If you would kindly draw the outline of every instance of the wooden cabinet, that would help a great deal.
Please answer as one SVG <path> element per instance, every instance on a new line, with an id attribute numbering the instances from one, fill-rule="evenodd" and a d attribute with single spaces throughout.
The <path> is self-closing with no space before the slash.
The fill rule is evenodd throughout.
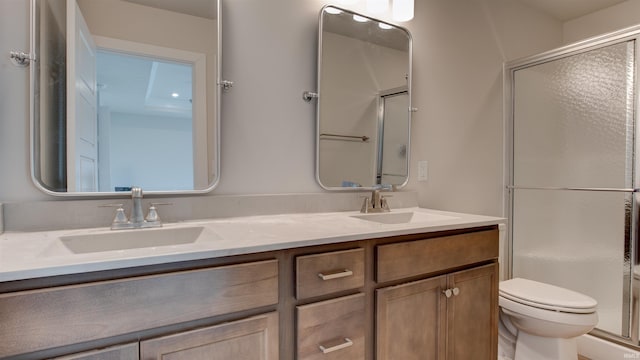
<path id="1" fill-rule="evenodd" d="M 448 276 L 448 289 L 452 289 L 452 295 L 447 300 L 447 359 L 462 359 L 493 360 L 497 358 L 498 293 L 498 263 L 493 264 L 454 273 Z"/>
<path id="2" fill-rule="evenodd" d="M 231 359 L 254 360 L 279 360 L 278 333 L 278 314 L 274 312 L 267 314 L 205 328 L 198 329 L 144 341 L 140 342 L 140 354 L 142 360 L 226 360 Z"/>
<path id="3" fill-rule="evenodd" d="M 365 349 L 365 295 L 360 293 L 355 295 L 338 298 L 297 307 L 297 360 L 318 360 L 322 359 L 337 360 L 353 360 L 364 359 Z"/>
<path id="4" fill-rule="evenodd" d="M 361 292 L 353 295 L 339 297 L 296 306 L 296 360 L 364 360 L 367 345 L 365 325 L 366 315 L 366 295 Z M 365 283 L 365 249 L 358 248 L 340 251 L 331 251 L 300 256 L 296 257 L 296 299 L 301 300 L 322 296 L 325 298 L 340 292 L 362 290 Z"/>
<path id="5" fill-rule="evenodd" d="M 447 236 L 443 236 L 422 240 L 400 242 L 377 246 L 376 252 L 377 256 L 376 281 L 380 283 L 435 273 L 488 261 L 496 260 L 498 256 L 498 229 L 489 230 L 465 233 Z"/>
<path id="6" fill-rule="evenodd" d="M 434 278 L 380 289 L 376 290 L 376 359 L 381 360 L 401 359 L 405 360 L 444 359 L 446 322 L 446 298 L 442 295 L 442 291 L 446 286 L 446 276 L 441 276 Z"/>
<path id="7" fill-rule="evenodd" d="M 18 284 L 0 284 L 0 358 L 48 359 L 63 356 L 60 360 L 150 360 L 155 359 L 332 360 L 495 359 L 497 355 L 498 237 L 497 225 L 435 233 L 413 234 L 281 250 L 187 262 L 31 281 Z"/>
<path id="8" fill-rule="evenodd" d="M 484 230 L 421 240 L 398 242 L 376 246 L 376 279 L 378 283 L 395 282 L 420 278 L 425 279 L 378 288 L 376 292 L 376 352 L 378 360 L 395 359 L 497 359 L 498 285 L 498 234 L 496 229 Z"/>
<path id="9" fill-rule="evenodd" d="M 449 274 L 376 290 L 376 359 L 381 360 L 401 359 L 405 360 L 420 359 L 464 359 L 495 360 L 497 356 L 498 293 L 497 289 L 498 267 L 496 263 Z"/>
<path id="10" fill-rule="evenodd" d="M 182 271 L 150 276 L 144 276 L 4 294 L 0 294 L 0 347 L 0 357 L 116 336 L 128 333 L 262 307 L 278 303 L 278 260 L 268 260 L 188 271 Z"/>

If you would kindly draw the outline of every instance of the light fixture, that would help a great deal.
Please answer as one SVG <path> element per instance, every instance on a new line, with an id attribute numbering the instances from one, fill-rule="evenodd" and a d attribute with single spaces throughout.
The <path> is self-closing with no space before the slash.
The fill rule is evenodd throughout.
<path id="1" fill-rule="evenodd" d="M 335 15 L 342 13 L 343 12 L 339 9 L 332 7 L 326 7 L 325 10 L 327 13 Z"/>
<path id="2" fill-rule="evenodd" d="M 393 20 L 402 22 L 411 20 L 414 16 L 414 0 L 393 0 L 392 9 L 392 16 Z"/>
<path id="3" fill-rule="evenodd" d="M 392 29 L 392 26 L 388 24 L 380 22 L 379 21 L 378 26 L 381 29 L 387 30 Z"/>
<path id="4" fill-rule="evenodd" d="M 179 97 L 179 93 L 175 92 L 171 93 L 171 95 L 173 98 L 177 98 Z"/>
<path id="5" fill-rule="evenodd" d="M 375 14 L 386 12 L 388 10 L 388 6 L 389 0 L 366 0 L 366 8 L 368 12 Z"/>
<path id="6" fill-rule="evenodd" d="M 363 23 L 369 21 L 367 18 L 359 15 L 355 15 L 354 13 L 353 18 L 354 21 Z"/>

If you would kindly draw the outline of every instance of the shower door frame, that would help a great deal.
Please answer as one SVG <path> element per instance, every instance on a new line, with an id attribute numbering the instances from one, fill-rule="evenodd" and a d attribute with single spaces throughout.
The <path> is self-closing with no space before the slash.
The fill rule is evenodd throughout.
<path id="1" fill-rule="evenodd" d="M 621 335 L 598 329 L 591 330 L 590 334 L 615 342 L 640 349 L 639 335 L 640 313 L 638 306 L 633 306 L 633 267 L 638 266 L 639 260 L 638 252 L 639 236 L 640 196 L 639 157 L 635 153 L 640 150 L 640 141 L 638 121 L 638 106 L 640 99 L 638 84 L 640 45 L 640 25 L 595 37 L 535 55 L 507 62 L 503 66 L 503 104 L 504 138 L 504 213 L 508 220 L 504 252 L 505 256 L 506 278 L 513 278 L 513 230 L 514 190 L 524 188 L 514 186 L 514 107 L 515 72 L 527 68 L 605 47 L 630 41 L 634 41 L 633 113 L 632 117 L 633 129 L 633 148 L 631 152 L 632 188 L 626 189 L 582 188 L 546 188 L 546 190 L 614 191 L 631 193 L 631 208 L 625 208 L 625 228 L 631 229 L 625 233 L 624 255 L 625 265 L 630 261 L 630 266 L 626 266 L 622 275 L 631 286 L 623 285 L 623 307 L 621 316 L 627 313 L 631 315 L 626 320 L 623 316 Z"/>

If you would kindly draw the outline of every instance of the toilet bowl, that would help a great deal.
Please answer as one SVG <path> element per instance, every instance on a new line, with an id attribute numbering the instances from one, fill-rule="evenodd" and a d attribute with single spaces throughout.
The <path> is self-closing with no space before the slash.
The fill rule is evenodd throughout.
<path id="1" fill-rule="evenodd" d="M 598 324 L 598 316 L 596 311 L 597 301 L 583 294 L 555 286 L 521 278 L 515 278 L 500 283 L 499 288 L 500 324 L 499 328 L 501 343 L 499 353 L 504 354 L 504 358 L 509 358 L 512 353 L 514 360 L 538 360 L 543 359 L 556 360 L 565 359 L 577 360 L 577 351 L 576 338 L 592 330 Z M 515 339 L 514 349 L 509 349 L 509 342 L 504 339 Z"/>

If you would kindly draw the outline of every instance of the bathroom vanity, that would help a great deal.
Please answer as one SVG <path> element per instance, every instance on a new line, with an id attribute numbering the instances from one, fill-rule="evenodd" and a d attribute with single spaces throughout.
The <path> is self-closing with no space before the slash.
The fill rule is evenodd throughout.
<path id="1" fill-rule="evenodd" d="M 0 272 L 4 281 L 0 283 L 0 358 L 32 359 L 41 358 L 84 359 L 192 359 L 212 353 L 223 359 L 411 359 L 416 357 L 494 359 L 497 355 L 498 224 L 502 219 L 411 208 L 362 220 L 357 213 L 298 214 L 213 220 L 195 223 L 218 235 L 215 241 L 150 248 L 64 254 L 49 250 L 41 261 L 5 261 L 28 237 L 30 246 L 50 246 L 70 231 L 30 233 L 6 233 L 0 236 Z M 403 223 L 387 224 L 385 215 L 411 213 L 413 218 Z M 195 226 L 192 222 L 175 226 Z M 99 230 L 75 230 L 90 233 Z"/>

